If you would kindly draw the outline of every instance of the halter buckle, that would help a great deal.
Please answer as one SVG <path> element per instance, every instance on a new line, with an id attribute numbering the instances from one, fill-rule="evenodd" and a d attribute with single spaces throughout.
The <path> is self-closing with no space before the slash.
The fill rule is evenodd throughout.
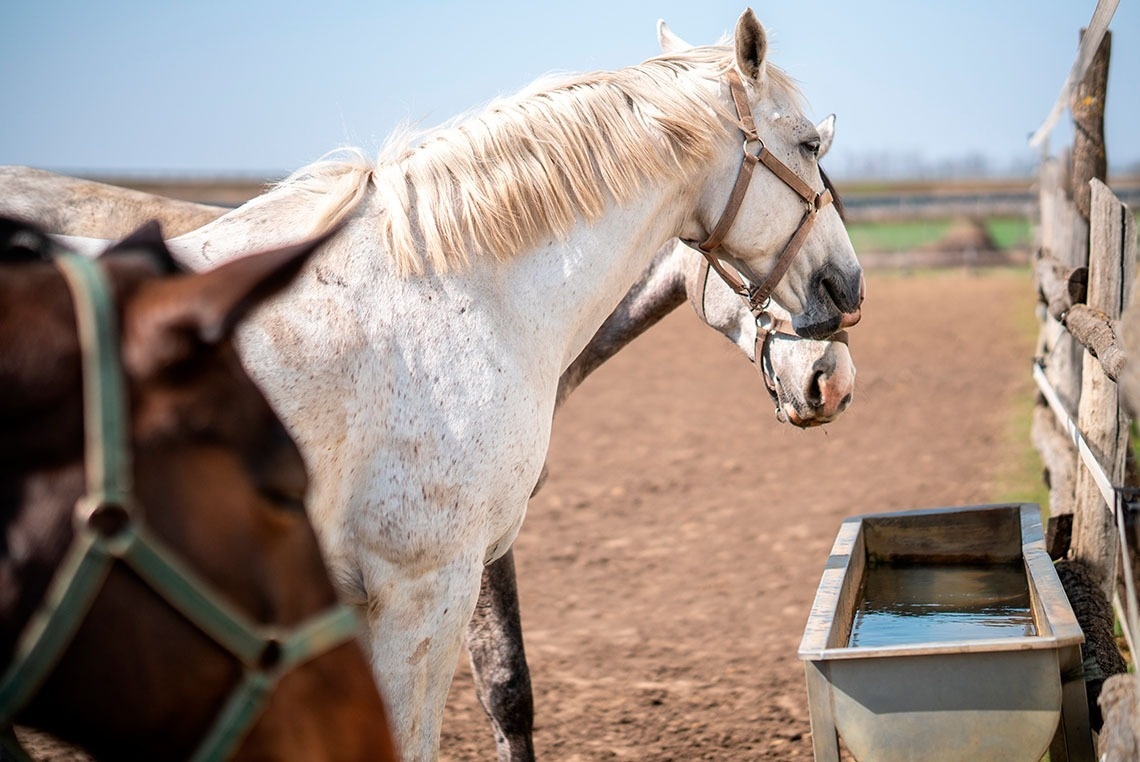
<path id="1" fill-rule="evenodd" d="M 762 302 L 757 303 L 754 298 L 754 291 L 750 289 L 748 293 L 745 297 L 749 305 L 750 310 L 756 319 L 758 324 L 762 315 L 767 315 L 771 321 L 771 315 L 767 311 L 771 304 L 771 296 L 766 296 Z"/>

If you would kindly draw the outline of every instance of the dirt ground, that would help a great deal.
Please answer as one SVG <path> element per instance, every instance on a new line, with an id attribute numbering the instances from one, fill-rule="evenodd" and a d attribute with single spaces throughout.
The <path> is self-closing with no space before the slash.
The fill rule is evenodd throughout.
<path id="1" fill-rule="evenodd" d="M 1010 401 L 1030 391 L 1032 284 L 1025 272 L 955 270 L 913 277 L 871 272 L 863 322 L 852 331 L 851 351 L 858 370 L 855 403 L 841 419 L 822 429 L 803 431 L 778 423 L 754 369 L 727 341 L 700 324 L 688 306 L 680 309 L 587 380 L 556 418 L 547 486 L 531 505 L 516 548 L 524 630 L 536 701 L 535 751 L 543 760 L 808 760 L 812 754 L 803 669 L 795 654 L 828 552 L 842 518 L 858 513 L 996 502 L 1009 487 L 1009 471 L 1027 447 L 1016 435 Z M 494 760 L 494 746 L 464 659 L 457 672 L 444 721 L 442 757 L 450 762 Z"/>

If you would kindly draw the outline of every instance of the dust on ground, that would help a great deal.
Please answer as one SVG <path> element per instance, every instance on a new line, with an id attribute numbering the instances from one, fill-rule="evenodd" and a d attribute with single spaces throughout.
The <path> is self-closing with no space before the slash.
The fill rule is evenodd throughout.
<path id="1" fill-rule="evenodd" d="M 525 641 L 536 698 L 535 752 L 543 760 L 810 760 L 812 750 L 803 671 L 795 653 L 827 555 L 842 518 L 859 513 L 994 502 L 1004 498 L 1010 469 L 1026 452 L 1013 427 L 1012 400 L 1031 391 L 1033 285 L 1026 271 L 957 269 L 915 276 L 871 272 L 863 321 L 851 331 L 851 350 L 858 372 L 854 405 L 838 422 L 805 432 L 778 423 L 752 365 L 683 306 L 588 379 L 556 417 L 547 486 L 531 503 L 516 549 Z M 442 758 L 450 762 L 495 760 L 493 737 L 476 700 L 465 655 L 455 678 L 444 720 Z"/>

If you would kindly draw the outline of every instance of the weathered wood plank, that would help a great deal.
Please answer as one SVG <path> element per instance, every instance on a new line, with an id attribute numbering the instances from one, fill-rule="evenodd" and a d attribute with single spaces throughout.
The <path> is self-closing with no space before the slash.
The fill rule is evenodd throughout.
<path id="1" fill-rule="evenodd" d="M 1100 705 L 1104 720 L 1099 739 L 1100 759 L 1106 762 L 1133 762 L 1140 758 L 1140 676 L 1133 674 L 1121 674 L 1110 677 L 1105 681 L 1100 697 Z"/>
<path id="2" fill-rule="evenodd" d="M 1118 380 L 1121 386 L 1122 401 L 1126 409 L 1133 418 L 1140 418 L 1140 289 L 1133 284 L 1130 302 L 1124 313 L 1120 322 L 1120 336 L 1125 355 L 1128 359 Z M 1130 215 L 1126 215 L 1124 237 L 1127 248 L 1125 254 L 1126 261 L 1135 262 L 1135 219 Z"/>
<path id="3" fill-rule="evenodd" d="M 1124 207 L 1102 182 L 1093 179 L 1089 277 L 1087 305 L 1104 313 L 1111 319 L 1119 319 L 1131 284 L 1133 262 L 1124 262 Z M 1108 376 L 1096 358 L 1085 356 L 1082 372 L 1083 378 L 1079 408 L 1078 425 L 1112 484 L 1123 484 L 1126 453 L 1129 444 L 1129 421 L 1121 410 L 1117 385 Z M 1111 600 L 1117 577 L 1117 554 L 1118 538 L 1113 514 L 1086 468 L 1077 471 L 1076 486 L 1077 509 L 1074 524 L 1073 549 L 1075 557 L 1089 563 L 1102 575 L 1100 581 L 1107 599 Z"/>
<path id="4" fill-rule="evenodd" d="M 1078 213 L 1085 220 L 1091 220 L 1091 195 L 1089 182 L 1094 179 L 1104 181 L 1107 175 L 1107 155 L 1104 137 L 1104 117 L 1111 44 L 1111 32 L 1105 31 L 1087 70 L 1071 94 L 1070 109 L 1074 124 L 1072 160 L 1072 188 L 1074 203 Z M 1087 30 L 1081 30 L 1080 39 L 1084 38 Z"/>
<path id="5" fill-rule="evenodd" d="M 1064 558 L 1069 551 L 1071 544 L 1073 515 L 1069 514 L 1062 514 L 1058 515 L 1052 515 L 1048 518 L 1046 537 L 1046 547 L 1050 558 L 1056 561 Z"/>
<path id="6" fill-rule="evenodd" d="M 1085 266 L 1087 261 L 1074 262 L 1077 251 L 1075 225 L 1077 214 L 1066 192 L 1068 180 L 1067 163 L 1056 159 L 1049 159 L 1043 162 L 1039 175 L 1040 243 L 1042 249 L 1049 252 L 1067 270 Z M 1044 373 L 1065 407 L 1075 414 L 1080 391 L 1081 357 L 1083 350 L 1055 317 L 1045 313 L 1037 344 L 1037 354 L 1044 359 Z M 1067 449 L 1041 452 L 1046 468 L 1046 481 L 1050 489 L 1050 510 L 1054 514 L 1074 513 L 1074 496 L 1077 455 L 1075 450 Z M 1054 418 L 1048 415 L 1034 415 L 1031 435 L 1038 449 L 1061 436 Z"/>

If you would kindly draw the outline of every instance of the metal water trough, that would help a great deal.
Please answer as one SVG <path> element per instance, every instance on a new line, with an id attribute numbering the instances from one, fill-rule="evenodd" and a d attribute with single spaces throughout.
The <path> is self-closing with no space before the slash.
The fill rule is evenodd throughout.
<path id="1" fill-rule="evenodd" d="M 1092 762 L 1094 757 L 1079 647 L 1084 639 L 1045 546 L 1039 507 L 1030 503 L 905 511 L 852 517 L 843 523 L 830 554 L 798 653 L 805 666 L 815 760 L 839 761 L 839 738 L 859 762 L 905 760 L 1038 762 L 1048 749 L 1051 762 Z M 1028 589 L 1027 617 L 1032 623 L 1004 638 L 991 636 L 872 645 L 850 645 L 852 629 L 863 601 L 868 570 L 884 566 L 926 565 L 1023 565 Z"/>

